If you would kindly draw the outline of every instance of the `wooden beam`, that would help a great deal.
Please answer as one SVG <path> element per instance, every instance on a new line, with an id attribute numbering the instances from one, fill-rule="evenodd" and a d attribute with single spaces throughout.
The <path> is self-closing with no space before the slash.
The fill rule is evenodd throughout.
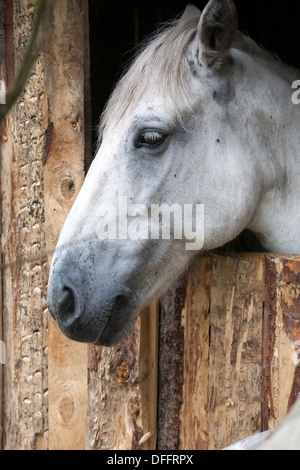
<path id="1" fill-rule="evenodd" d="M 300 262 L 299 257 L 266 255 L 265 288 L 264 330 L 263 398 L 263 430 L 275 427 L 281 422 L 300 393 L 300 368 L 298 358 L 298 353 L 300 349 Z"/>
<path id="2" fill-rule="evenodd" d="M 209 354 L 211 283 L 212 269 L 210 256 L 206 256 L 194 263 L 189 272 L 185 301 L 184 307 L 182 311 L 182 326 L 184 330 L 183 357 L 184 361 L 183 370 L 183 391 L 182 404 L 180 410 L 180 434 L 179 449 L 183 450 L 188 449 L 207 450 L 209 443 L 208 404 Z"/>
<path id="3" fill-rule="evenodd" d="M 94 450 L 128 450 L 155 449 L 156 435 L 157 381 L 158 310 L 157 304 L 153 304 L 143 312 L 141 316 L 137 318 L 134 332 L 119 344 L 111 348 L 103 348 L 91 346 L 89 350 L 89 400 L 88 417 L 87 448 Z"/>
<path id="4" fill-rule="evenodd" d="M 4 373 L 2 404 L 3 444 L 3 449 L 34 449 L 47 448 L 47 351 L 45 345 L 47 322 L 44 312 L 46 305 L 47 266 L 45 256 L 45 241 L 43 220 L 44 212 L 43 174 L 44 124 L 44 103 L 42 98 L 44 93 L 43 70 L 42 59 L 38 58 L 23 92 L 10 114 L 2 124 L 1 137 L 1 175 L 2 231 L 1 235 L 3 270 L 2 295 L 3 317 L 3 338 L 6 344 L 6 363 Z M 25 48 L 30 37 L 32 25 L 32 2 L 18 0 L 6 2 L 7 33 L 6 38 L 7 77 L 11 77 L 22 61 Z"/>
<path id="5" fill-rule="evenodd" d="M 160 300 L 160 310 L 159 351 L 159 376 L 158 399 L 158 433 L 157 448 L 160 450 L 169 450 L 178 449 L 180 444 L 180 409 L 183 399 L 184 340 L 184 330 L 181 324 L 181 316 L 185 303 L 187 275 L 183 274 Z"/>
<path id="6" fill-rule="evenodd" d="M 262 331 L 263 287 L 264 275 L 263 262 L 256 259 L 240 259 L 235 257 L 212 255 L 212 272 L 210 318 L 209 373 L 208 398 L 209 449 L 220 449 L 234 442 L 261 430 L 261 375 L 262 353 Z"/>
<path id="7" fill-rule="evenodd" d="M 159 339 L 158 335 L 159 323 L 159 304 L 155 302 L 145 309 L 141 316 L 140 350 L 139 361 L 139 379 L 141 399 L 141 404 L 143 412 L 142 418 L 143 420 L 142 424 L 143 434 L 140 445 L 143 450 L 155 450 L 157 438 L 157 404 L 158 382 L 158 351 Z"/>
<path id="8" fill-rule="evenodd" d="M 0 56 L 2 59 L 0 62 L 0 83 L 3 81 L 7 86 L 6 61 L 6 33 L 4 25 L 6 24 L 6 7 L 5 2 L 1 2 L 0 5 Z M 2 287 L 2 267 L 3 261 L 2 252 L 2 248 L 1 246 L 0 263 L 1 267 L 0 272 L 0 342 L 3 341 L 2 320 L 3 310 Z M 3 369 L 1 353 L 1 349 L 0 350 L 0 450 L 2 450 L 2 392 L 3 382 L 2 377 L 3 373 Z M 1 136 L 3 136 L 2 125 L 0 121 L 0 175 L 1 173 L 1 167 L 2 155 L 1 150 L 2 140 Z M 0 229 L 2 235 L 2 205 L 0 202 Z M 0 177 L 0 194 L 2 194 L 1 179 Z M 1 348 L 1 342 L 0 347 Z"/>
<path id="9" fill-rule="evenodd" d="M 45 218 L 47 247 L 49 252 L 53 250 L 66 217 L 76 197 L 83 182 L 85 170 L 85 155 L 87 148 L 87 143 L 85 127 L 89 127 L 86 118 L 87 105 L 85 101 L 85 91 L 88 87 L 86 72 L 88 68 L 89 55 L 88 32 L 88 0 L 59 1 L 55 0 L 53 10 L 53 16 L 48 39 L 43 53 L 45 72 L 45 130 L 44 172 L 45 190 Z M 54 322 L 49 322 L 49 352 L 48 356 L 49 378 L 49 449 L 85 449 L 87 400 L 87 346 L 67 340 L 62 336 Z"/>
<path id="10" fill-rule="evenodd" d="M 260 378 L 262 355 L 262 323 L 261 319 L 263 302 L 263 261 L 255 259 L 242 259 L 211 254 L 197 259 L 189 270 L 184 309 L 182 311 L 182 325 L 184 329 L 184 351 L 183 397 L 180 412 L 180 449 L 218 449 L 225 446 L 233 440 L 260 431 L 261 392 L 260 387 Z"/>

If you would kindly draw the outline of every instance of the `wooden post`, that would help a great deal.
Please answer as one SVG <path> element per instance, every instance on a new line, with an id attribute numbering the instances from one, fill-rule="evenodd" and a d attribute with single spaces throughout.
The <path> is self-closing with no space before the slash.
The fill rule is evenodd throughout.
<path id="1" fill-rule="evenodd" d="M 85 154 L 87 150 L 87 134 L 91 125 L 87 119 L 89 101 L 85 101 L 88 79 L 89 55 L 88 32 L 88 0 L 63 1 L 55 0 L 52 20 L 48 40 L 43 53 L 45 72 L 45 103 L 46 107 L 45 120 L 44 178 L 45 184 L 45 224 L 47 247 L 50 252 L 54 248 L 66 217 L 75 200 L 84 179 L 85 161 Z M 48 357 L 49 379 L 49 448 L 61 450 L 66 449 L 85 449 L 87 404 L 87 346 L 68 340 L 62 336 L 52 318 L 49 324 L 49 352 Z"/>
<path id="2" fill-rule="evenodd" d="M 10 114 L 2 124 L 1 135 L 1 195 L 2 225 L 1 230 L 3 273 L 2 315 L 3 321 L 3 333 L 7 351 L 1 402 L 4 436 L 3 441 L 5 449 L 85 448 L 85 430 L 87 395 L 87 347 L 65 340 L 54 324 L 50 323 L 48 332 L 48 315 L 46 304 L 48 273 L 47 252 L 53 251 L 61 228 L 69 210 L 75 199 L 84 178 L 85 158 L 90 124 L 86 121 L 88 98 L 88 1 L 55 0 L 49 39 L 32 70 L 24 90 Z M 8 78 L 13 76 L 23 58 L 31 33 L 36 3 L 28 0 L 7 0 L 5 4 L 6 16 L 5 49 L 6 66 Z M 3 35 L 0 35 L 0 46 L 3 50 Z"/>
<path id="3" fill-rule="evenodd" d="M 183 383 L 183 364 L 184 360 L 183 353 L 184 332 L 181 323 L 181 315 L 185 300 L 187 279 L 185 274 L 177 280 L 173 288 L 168 291 L 163 297 L 160 302 L 161 313 L 160 314 L 159 346 L 158 411 L 158 423 L 157 427 L 158 435 L 158 449 L 170 450 L 179 448 L 179 430 L 180 426 L 179 419 L 180 407 L 182 403 Z"/>
<path id="4" fill-rule="evenodd" d="M 6 13 L 5 2 L 1 2 L 0 7 L 0 57 L 3 59 L 0 59 L 0 83 L 4 82 L 7 86 L 6 60 L 5 58 L 6 56 L 5 52 L 6 48 L 6 36 L 5 29 L 2 25 L 6 24 Z M 1 350 L 0 352 L 0 450 L 2 450 L 2 428 L 3 424 L 2 417 L 2 383 L 3 367 L 1 359 Z M 3 262 L 2 255 L 2 250 L 1 248 L 0 263 L 1 267 L 0 274 L 0 341 L 3 341 L 2 320 L 2 267 Z M 2 158 L 1 158 L 2 130 L 2 126 L 0 121 L 0 174 L 1 172 L 1 164 Z M 0 203 L 0 220 L 2 221 L 2 210 L 2 206 Z M 2 194 L 1 181 L 0 177 L 0 194 Z M 2 222 L 1 222 L 0 227 L 0 231 L 2 235 Z M 1 349 L 1 342 L 0 347 Z"/>
<path id="5" fill-rule="evenodd" d="M 184 363 L 182 403 L 180 410 L 179 441 L 179 449 L 193 449 L 206 450 L 208 445 L 209 427 L 207 410 L 208 392 L 209 343 L 210 329 L 210 289 L 212 272 L 210 258 L 206 256 L 201 263 L 193 268 L 193 274 L 188 277 L 184 307 L 182 311 L 182 326 L 184 331 L 183 356 Z M 194 367 L 196 373 L 193 373 Z"/>
<path id="6" fill-rule="evenodd" d="M 137 318 L 134 332 L 117 346 L 110 348 L 89 347 L 89 398 L 88 421 L 87 448 L 95 450 L 124 450 L 155 449 L 156 435 L 157 385 L 158 325 L 158 315 L 157 304 L 154 304 L 143 312 L 142 316 Z"/>
<path id="7" fill-rule="evenodd" d="M 3 369 L 3 391 L 2 401 L 3 445 L 4 449 L 39 449 L 48 447 L 47 398 L 47 351 L 45 339 L 47 332 L 46 300 L 47 268 L 45 253 L 44 210 L 43 156 L 44 146 L 44 99 L 43 65 L 40 57 L 37 61 L 24 90 L 12 111 L 2 123 L 1 136 L 1 184 L 2 228 L 1 232 L 3 272 L 2 299 L 3 338 L 6 345 L 6 363 Z M 31 33 L 34 8 L 34 2 L 25 0 L 5 1 L 6 13 L 6 23 L 5 52 L 8 81 L 18 68 L 21 61 Z"/>
<path id="8" fill-rule="evenodd" d="M 251 259 L 244 259 L 224 258 L 214 255 L 212 262 L 211 310 L 211 329 L 208 398 L 208 421 L 210 425 L 208 445 L 210 449 L 216 449 L 224 447 L 229 443 L 236 441 L 241 436 L 245 437 L 260 431 L 261 401 L 261 383 L 260 376 L 261 372 L 262 354 L 261 340 L 262 336 L 263 276 L 263 264 L 261 260 Z"/>
<path id="9" fill-rule="evenodd" d="M 275 427 L 279 424 L 300 394 L 300 363 L 299 359 L 300 343 L 300 257 L 287 256 L 283 257 L 266 256 L 265 286 L 266 294 L 264 316 L 264 334 L 263 343 L 264 351 L 263 374 L 263 407 L 262 412 L 263 430 Z"/>

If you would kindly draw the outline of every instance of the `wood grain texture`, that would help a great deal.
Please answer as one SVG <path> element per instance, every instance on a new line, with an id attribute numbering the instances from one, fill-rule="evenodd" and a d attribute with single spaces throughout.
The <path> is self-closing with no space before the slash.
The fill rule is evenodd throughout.
<path id="1" fill-rule="evenodd" d="M 300 325 L 300 259 L 289 257 L 276 257 L 269 255 L 266 259 L 266 272 L 265 276 L 266 292 L 266 298 L 264 316 L 264 363 L 263 374 L 264 380 L 263 401 L 263 429 L 273 428 L 279 424 L 298 397 L 300 392 L 299 373 Z"/>
<path id="2" fill-rule="evenodd" d="M 143 434 L 140 409 L 141 405 L 138 380 L 138 366 L 139 346 L 138 342 L 140 325 L 140 319 L 138 319 L 134 332 L 117 346 L 110 348 L 101 348 L 101 352 L 92 352 L 93 359 L 89 367 L 89 420 L 87 444 L 87 449 L 110 450 L 130 450 L 139 448 L 138 444 Z"/>
<path id="3" fill-rule="evenodd" d="M 211 329 L 210 338 L 208 401 L 209 449 L 218 449 L 261 430 L 261 375 L 262 353 L 262 318 L 263 296 L 263 262 L 253 259 L 248 260 L 214 255 L 212 259 L 212 272 L 210 322 Z"/>
<path id="4" fill-rule="evenodd" d="M 66 217 L 76 198 L 84 178 L 86 144 L 85 121 L 86 112 L 85 93 L 88 78 L 85 74 L 89 58 L 87 36 L 88 3 L 84 0 L 67 0 L 62 2 L 55 0 L 49 38 L 44 48 L 43 55 L 45 71 L 45 113 L 44 117 L 45 133 L 45 144 L 43 157 L 45 190 L 45 226 L 47 238 L 47 246 L 49 253 L 54 248 Z M 49 325 L 49 353 L 48 357 L 49 379 L 49 449 L 85 449 L 87 402 L 87 346 L 67 340 L 59 331 L 55 323 L 51 321 Z"/>
<path id="5" fill-rule="evenodd" d="M 110 450 L 124 450 L 155 449 L 156 435 L 157 379 L 158 312 L 157 305 L 153 304 L 137 318 L 134 332 L 117 346 L 110 348 L 103 348 L 91 346 L 89 350 L 89 397 L 88 418 L 87 449 Z"/>
<path id="6" fill-rule="evenodd" d="M 159 306 L 158 302 L 154 302 L 142 313 L 141 318 L 140 348 L 139 365 L 140 389 L 143 414 L 143 433 L 142 440 L 146 439 L 142 446 L 143 450 L 155 450 L 157 439 L 157 413 L 158 401 L 157 397 L 158 391 L 158 371 L 159 319 Z"/>
<path id="7" fill-rule="evenodd" d="M 300 332 L 299 327 L 299 282 L 300 268 L 299 257 L 261 254 L 222 255 L 213 253 L 197 258 L 189 270 L 186 284 L 176 284 L 163 300 L 163 320 L 168 327 L 160 330 L 160 342 L 168 346 L 163 357 L 176 359 L 176 363 L 166 369 L 162 366 L 159 371 L 161 388 L 166 391 L 164 397 L 173 390 L 172 405 L 165 414 L 165 399 L 159 401 L 159 435 L 164 436 L 163 445 L 174 450 L 179 449 L 219 449 L 263 430 L 271 428 L 280 422 L 299 395 Z M 167 342 L 169 335 L 174 341 Z M 183 304 L 176 299 L 184 299 Z"/>
<path id="8" fill-rule="evenodd" d="M 47 270 L 46 258 L 41 253 L 45 252 L 44 211 L 44 189 L 42 157 L 43 153 L 44 117 L 44 73 L 42 61 L 39 57 L 23 92 L 12 111 L 3 124 L 1 139 L 1 190 L 2 212 L 2 260 L 5 266 L 3 273 L 3 294 L 2 298 L 3 312 L 3 332 L 7 354 L 4 370 L 3 399 L 3 448 L 8 449 L 28 449 L 47 448 L 48 444 L 47 350 L 45 341 L 47 333 L 46 300 Z M 34 3 L 26 0 L 22 1 L 6 2 L 10 9 L 8 13 L 14 28 L 14 35 L 7 34 L 6 54 L 10 59 L 7 69 L 9 77 L 19 66 L 31 32 L 34 10 Z"/>
<path id="9" fill-rule="evenodd" d="M 7 85 L 6 60 L 6 50 L 7 34 L 4 26 L 6 23 L 6 7 L 5 2 L 1 2 L 0 5 L 0 56 L 3 60 L 0 60 L 0 79 Z M 2 366 L 3 359 L 0 351 L 0 450 L 2 450 L 2 437 L 3 433 L 2 428 L 3 428 L 2 403 L 2 388 L 3 364 Z M 2 307 L 3 303 L 2 294 L 2 269 L 0 271 L 0 341 L 3 341 L 2 314 Z M 3 130 L 2 131 L 2 126 L 6 125 L 0 122 L 0 175 L 1 173 L 1 167 L 2 157 L 1 150 Z M 3 263 L 2 250 L 1 248 L 0 262 L 1 268 Z M 0 219 L 2 222 L 2 204 L 0 204 Z M 2 188 L 1 186 L 2 182 L 0 177 L 0 194 L 2 194 Z M 2 224 L 1 222 L 0 227 L 1 237 L 2 235 Z"/>
<path id="10" fill-rule="evenodd" d="M 182 325 L 184 329 L 184 349 L 183 400 L 180 410 L 180 449 L 219 449 L 236 440 L 260 431 L 261 397 L 262 325 L 263 287 L 263 261 L 254 259 L 242 259 L 211 254 L 197 259 L 189 271 L 184 309 L 182 311 Z"/>
<path id="11" fill-rule="evenodd" d="M 180 440 L 179 449 L 190 449 L 207 450 L 209 442 L 208 403 L 209 354 L 210 316 L 210 304 L 211 300 L 210 296 L 212 268 L 210 256 L 206 256 L 194 263 L 189 272 L 184 307 L 182 311 L 182 326 L 184 330 L 183 375 L 183 399 L 180 411 Z"/>
<path id="12" fill-rule="evenodd" d="M 159 341 L 159 376 L 158 399 L 158 433 L 157 448 L 160 450 L 167 450 L 178 449 L 180 444 L 180 408 L 182 404 L 183 396 L 183 376 L 184 360 L 183 356 L 184 348 L 184 330 L 181 324 L 181 319 L 182 309 L 184 308 L 186 292 L 187 274 L 183 274 L 160 300 L 160 318 Z"/>
<path id="13" fill-rule="evenodd" d="M 87 346 L 75 343 L 63 337 L 52 319 L 48 321 L 53 323 L 49 329 L 49 357 L 48 361 L 49 375 L 49 450 L 85 450 L 87 410 L 87 357 L 86 350 Z"/>

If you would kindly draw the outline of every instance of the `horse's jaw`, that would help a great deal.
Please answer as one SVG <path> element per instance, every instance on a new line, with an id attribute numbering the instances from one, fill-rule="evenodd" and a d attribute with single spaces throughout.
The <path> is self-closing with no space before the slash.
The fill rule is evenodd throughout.
<path id="1" fill-rule="evenodd" d="M 150 243 L 147 255 L 143 252 L 137 253 L 131 253 L 125 250 L 126 241 L 122 242 L 111 241 L 111 246 L 108 241 L 104 250 L 105 242 L 95 239 L 57 248 L 51 266 L 48 287 L 48 308 L 63 334 L 72 340 L 106 346 L 111 346 L 119 342 L 133 330 L 136 317 L 144 308 L 161 295 L 187 266 L 190 259 L 180 255 L 176 257 L 177 266 L 170 264 L 170 253 L 163 253 L 159 256 L 152 251 L 155 244 Z M 168 247 L 169 243 L 165 242 L 156 245 Z M 146 249 L 147 244 L 142 246 Z"/>

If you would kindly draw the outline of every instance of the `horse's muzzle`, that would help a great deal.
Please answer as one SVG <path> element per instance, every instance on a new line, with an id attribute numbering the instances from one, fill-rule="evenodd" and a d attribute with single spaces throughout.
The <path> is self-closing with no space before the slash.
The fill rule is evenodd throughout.
<path id="1" fill-rule="evenodd" d="M 76 263 L 75 258 L 69 252 L 68 257 L 63 260 L 59 258 L 52 264 L 48 286 L 48 297 L 47 304 L 49 311 L 57 323 L 64 335 L 73 340 L 81 342 L 93 343 L 99 345 L 111 346 L 128 334 L 133 325 L 136 309 L 131 289 L 117 275 L 101 276 L 97 271 L 97 265 L 85 262 L 85 269 L 81 268 L 83 263 Z"/>
<path id="2" fill-rule="evenodd" d="M 111 296 L 107 301 L 105 308 L 93 309 L 87 304 L 83 304 L 78 297 L 74 289 L 69 286 L 63 286 L 59 294 L 57 294 L 57 301 L 55 306 L 48 300 L 48 308 L 51 314 L 59 326 L 64 335 L 73 340 L 101 345 L 110 346 L 119 341 L 120 337 L 129 332 L 126 325 L 132 314 L 132 310 L 130 303 L 131 290 L 125 287 L 119 290 L 119 294 Z"/>

